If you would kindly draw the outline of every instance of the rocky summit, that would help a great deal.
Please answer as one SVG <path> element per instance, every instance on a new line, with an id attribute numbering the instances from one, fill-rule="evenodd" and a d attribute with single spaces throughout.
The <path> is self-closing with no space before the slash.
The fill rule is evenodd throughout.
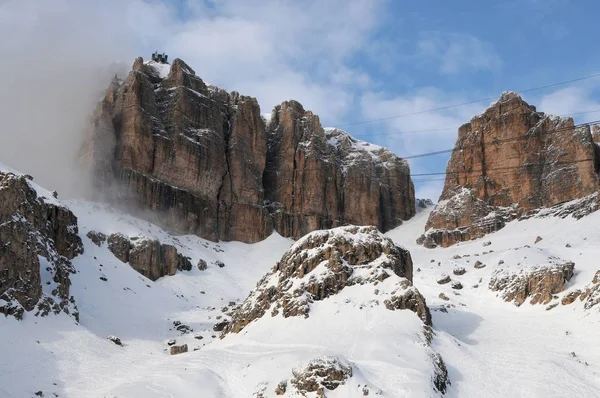
<path id="1" fill-rule="evenodd" d="M 445 184 L 437 207 L 432 211 L 425 227 L 426 231 L 417 242 L 429 247 L 442 246 L 446 247 L 462 241 L 473 239 L 502 228 L 508 221 L 529 216 L 532 212 L 596 194 L 599 187 L 598 173 L 600 161 L 598 145 L 594 141 L 589 126 L 576 127 L 572 118 L 547 115 L 528 104 L 516 93 L 506 92 L 487 109 L 459 128 L 457 140 L 447 167 Z M 585 214 L 597 209 L 595 195 L 591 201 L 579 203 L 586 208 Z"/>
<path id="2" fill-rule="evenodd" d="M 263 119 L 256 99 L 205 84 L 185 62 L 176 58 L 170 66 L 137 58 L 126 80 L 114 79 L 94 114 L 94 121 L 80 155 L 81 161 L 91 169 L 96 186 L 111 201 L 142 210 L 137 212 L 179 233 L 192 233 L 211 240 L 261 241 L 275 231 L 287 237 L 298 238 L 313 230 L 334 227 L 346 224 L 375 225 L 384 232 L 395 227 L 415 214 L 414 190 L 408 164 L 384 148 L 356 140 L 340 130 L 323 128 L 318 117 L 295 101 L 286 101 L 274 108 L 269 122 Z"/>

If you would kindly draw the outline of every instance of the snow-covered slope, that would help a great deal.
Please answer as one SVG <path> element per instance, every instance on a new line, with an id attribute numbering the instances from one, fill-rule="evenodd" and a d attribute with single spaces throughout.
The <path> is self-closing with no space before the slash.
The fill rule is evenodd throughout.
<path id="1" fill-rule="evenodd" d="M 596 212 L 579 220 L 554 218 L 533 219 L 512 222 L 500 231 L 480 239 L 447 248 L 426 249 L 416 244 L 415 239 L 423 229 L 429 212 L 421 212 L 413 219 L 388 234 L 393 239 L 409 248 L 419 272 L 415 273 L 414 282 L 426 298 L 432 311 L 434 329 L 437 335 L 433 347 L 444 357 L 452 384 L 448 396 L 457 397 L 600 397 L 600 305 L 585 311 L 583 303 L 578 300 L 569 305 L 562 305 L 560 300 L 570 292 L 587 287 L 600 267 L 597 260 L 600 253 L 600 233 L 597 226 L 600 221 L 600 213 Z M 552 257 L 575 263 L 575 272 L 564 292 L 551 302 L 559 305 L 530 305 L 528 301 L 519 307 L 505 301 L 487 286 L 497 270 L 516 271 L 548 263 Z M 435 282 L 445 273 L 463 284 L 462 290 L 452 289 L 451 283 L 440 285 Z M 467 272 L 461 276 L 454 275 L 452 270 L 463 266 Z M 478 261 L 486 265 L 478 270 L 473 266 Z M 448 301 L 439 298 L 440 292 L 449 297 Z M 534 244 L 538 236 L 543 239 Z"/>
<path id="2" fill-rule="evenodd" d="M 278 384 L 309 368 L 310 360 L 339 361 L 340 368 L 352 367 L 352 381 L 327 393 L 328 397 L 363 397 L 365 385 L 373 396 L 396 397 L 428 397 L 438 395 L 431 389 L 431 352 L 438 352 L 445 361 L 451 382 L 446 397 L 600 397 L 600 304 L 586 309 L 581 299 L 564 306 L 560 301 L 571 292 L 588 288 L 600 266 L 596 263 L 600 253 L 599 212 L 577 220 L 551 217 L 512 222 L 495 234 L 448 248 L 426 249 L 416 244 L 430 211 L 422 211 L 386 236 L 410 250 L 413 263 L 413 281 L 431 309 L 434 335 L 428 349 L 422 322 L 412 311 L 390 311 L 382 305 L 371 305 L 377 298 L 371 285 L 349 287 L 326 299 L 312 303 L 309 317 L 266 317 L 240 332 L 221 339 L 212 328 L 244 300 L 263 275 L 267 274 L 294 242 L 274 234 L 264 241 L 251 245 L 233 242 L 214 243 L 192 236 L 173 236 L 154 225 L 118 212 L 106 206 L 83 201 L 63 201 L 77 216 L 85 253 L 72 261 L 77 273 L 71 276 L 71 293 L 75 298 L 80 314 L 79 322 L 65 314 L 37 318 L 28 312 L 21 322 L 9 316 L 0 320 L 0 397 L 34 397 L 39 390 L 47 397 L 228 397 L 273 397 Z M 118 231 L 130 237 L 141 236 L 158 238 L 190 258 L 195 268 L 152 282 L 115 257 L 105 246 L 95 246 L 86 235 L 91 230 L 108 234 Z M 501 292 L 490 291 L 488 284 L 495 273 L 525 270 L 551 262 L 575 262 L 574 276 L 549 304 L 531 305 L 528 300 L 519 307 L 503 300 Z M 172 356 L 168 352 L 170 338 L 189 347 L 188 353 Z M 459 290 L 436 283 L 443 273 L 464 286 Z M 122 339 L 122 348 L 106 339 L 110 334 Z M 51 193 L 36 186 L 38 194 L 53 200 Z M 195 267 L 201 258 L 209 266 L 204 272 Z M 183 333 L 176 328 L 184 324 L 194 331 Z M 453 270 L 463 267 L 467 273 L 455 275 Z M 478 260 L 486 267 L 473 267 Z"/>

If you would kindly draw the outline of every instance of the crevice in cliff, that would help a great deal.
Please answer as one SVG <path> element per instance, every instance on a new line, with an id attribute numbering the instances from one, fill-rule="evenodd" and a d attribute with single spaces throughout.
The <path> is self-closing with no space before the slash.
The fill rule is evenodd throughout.
<path id="1" fill-rule="evenodd" d="M 223 127 L 223 138 L 225 142 L 225 159 L 226 169 L 221 178 L 221 183 L 218 190 L 216 208 L 217 212 L 216 216 L 216 233 L 217 239 L 222 239 L 221 232 L 228 226 L 233 198 L 233 182 L 231 176 L 231 147 L 230 147 L 232 128 L 232 121 L 234 113 L 232 111 L 232 104 L 229 103 Z M 224 191 L 229 183 L 229 193 L 230 197 L 226 199 Z"/>
<path id="2" fill-rule="evenodd" d="M 484 198 L 489 201 L 490 199 L 488 195 L 488 186 L 487 188 L 488 183 L 486 169 L 486 160 L 485 147 L 486 149 L 485 141 L 484 128 L 481 128 L 480 131 L 481 138 L 480 136 L 481 159 L 481 174 L 483 185 L 483 190 Z"/>
<path id="3" fill-rule="evenodd" d="M 594 147 L 594 157 L 593 166 L 596 174 L 600 176 L 600 144 L 596 143 L 593 143 Z"/>

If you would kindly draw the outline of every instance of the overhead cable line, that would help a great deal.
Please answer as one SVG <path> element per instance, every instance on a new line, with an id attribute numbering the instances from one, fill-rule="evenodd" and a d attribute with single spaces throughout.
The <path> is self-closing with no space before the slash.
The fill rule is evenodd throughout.
<path id="1" fill-rule="evenodd" d="M 496 96 L 492 97 L 489 97 L 441 107 L 435 108 L 392 116 L 355 122 L 342 125 L 339 127 L 358 125 L 395 119 L 404 117 L 417 115 L 450 109 L 482 102 L 487 101 L 495 100 L 500 98 L 500 96 Z M 523 90 L 515 91 L 519 94 L 531 92 L 544 89 L 581 81 L 598 77 L 600 77 L 600 73 L 590 75 L 581 77 L 559 82 L 549 84 Z"/>

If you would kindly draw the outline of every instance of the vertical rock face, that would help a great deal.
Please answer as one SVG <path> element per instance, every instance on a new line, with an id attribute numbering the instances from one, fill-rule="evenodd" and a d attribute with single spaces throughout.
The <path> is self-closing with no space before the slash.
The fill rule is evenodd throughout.
<path id="1" fill-rule="evenodd" d="M 427 233 L 420 239 L 423 244 L 448 246 L 457 242 L 474 238 L 503 227 L 505 222 L 529 211 L 551 206 L 590 195 L 598 190 L 598 154 L 589 127 L 575 127 L 572 119 L 546 115 L 524 101 L 517 94 L 507 92 L 484 112 L 476 116 L 468 123 L 460 127 L 456 144 L 447 168 L 445 185 L 438 204 L 431 214 L 426 226 Z"/>
<path id="2" fill-rule="evenodd" d="M 193 233 L 205 238 L 254 242 L 266 238 L 274 229 L 286 236 L 299 237 L 310 231 L 348 223 L 373 224 L 385 231 L 396 226 L 414 214 L 414 192 L 407 164 L 385 149 L 358 142 L 339 130 L 323 130 L 318 118 L 295 101 L 285 102 L 274 110 L 271 123 L 266 128 L 257 100 L 206 85 L 184 61 L 176 59 L 171 66 L 145 62 L 139 57 L 134 63 L 133 70 L 124 81 L 113 81 L 94 115 L 94 123 L 82 152 L 82 161 L 91 167 L 96 185 L 111 200 L 149 210 L 144 215 L 176 232 Z"/>
<path id="3" fill-rule="evenodd" d="M 69 260 L 83 252 L 82 243 L 78 235 L 77 218 L 68 209 L 57 204 L 51 199 L 38 197 L 36 190 L 30 186 L 26 177 L 7 172 L 0 172 L 0 313 L 22 317 L 24 311 L 31 311 L 37 307 L 38 313 L 45 315 L 51 311 L 57 313 L 61 311 L 68 313 L 76 310 L 73 299 L 69 294 L 70 282 L 69 275 L 73 270 Z M 42 287 L 43 282 L 50 287 L 51 294 L 44 294 Z M 50 276 L 51 280 L 42 280 L 41 267 L 45 269 L 44 274 Z"/>
<path id="4" fill-rule="evenodd" d="M 375 225 L 383 232 L 400 225 L 401 221 L 412 217 L 415 211 L 414 190 L 408 166 L 405 162 L 383 148 L 355 140 L 339 129 L 323 129 L 317 116 L 306 110 L 296 101 L 283 102 L 274 109 L 268 129 L 269 135 L 269 145 L 265 175 L 266 194 L 277 231 L 286 236 L 300 237 L 313 230 L 330 228 L 345 224 L 362 224 Z"/>

